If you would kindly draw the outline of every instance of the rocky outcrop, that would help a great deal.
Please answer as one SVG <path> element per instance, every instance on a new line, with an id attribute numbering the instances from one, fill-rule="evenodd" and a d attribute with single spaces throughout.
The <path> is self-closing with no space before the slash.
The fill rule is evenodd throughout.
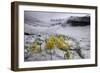
<path id="1" fill-rule="evenodd" d="M 83 26 L 90 25 L 90 16 L 79 17 L 77 16 L 72 16 L 68 19 L 67 23 L 72 25 L 73 26 Z"/>

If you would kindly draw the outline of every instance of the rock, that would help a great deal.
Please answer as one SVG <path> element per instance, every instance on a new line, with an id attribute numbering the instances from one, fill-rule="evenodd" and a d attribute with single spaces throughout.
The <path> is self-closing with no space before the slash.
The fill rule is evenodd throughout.
<path id="1" fill-rule="evenodd" d="M 90 25 L 90 16 L 79 17 L 77 16 L 71 16 L 67 22 L 67 23 L 72 25 L 73 26 L 83 26 Z"/>

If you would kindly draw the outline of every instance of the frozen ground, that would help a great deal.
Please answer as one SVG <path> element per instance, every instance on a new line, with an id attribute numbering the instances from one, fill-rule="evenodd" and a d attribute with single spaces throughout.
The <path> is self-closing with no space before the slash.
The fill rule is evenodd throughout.
<path id="1" fill-rule="evenodd" d="M 84 57 L 85 58 L 90 58 L 90 34 L 89 33 L 90 27 L 88 26 L 80 27 L 82 26 L 76 27 L 69 26 L 67 27 L 63 27 L 65 28 L 60 27 L 56 26 L 58 27 L 54 27 L 46 28 L 47 27 L 44 28 L 40 27 L 42 28 L 38 27 L 34 28 L 36 27 L 31 27 L 29 24 L 30 27 L 28 28 L 32 28 L 32 30 L 27 28 L 27 33 L 29 33 L 32 35 L 26 35 L 25 36 L 25 46 L 29 47 L 31 43 L 35 40 L 36 37 L 37 39 L 37 36 L 39 33 L 40 35 L 40 32 L 44 34 L 40 37 L 44 40 L 46 36 L 46 34 L 59 34 L 73 37 L 75 39 L 80 43 L 80 47 L 81 47 L 82 54 Z M 45 50 L 41 53 L 43 54 L 40 53 L 39 55 L 39 53 L 31 55 L 25 60 L 28 60 L 30 61 L 37 60 L 35 61 L 40 60 L 50 60 L 50 54 L 46 53 Z M 54 50 L 56 51 L 53 51 L 57 53 L 53 53 L 52 57 L 53 57 L 54 60 L 63 59 L 64 59 L 64 55 L 63 52 L 58 49 Z M 80 59 L 80 55 L 79 57 L 78 55 L 73 49 L 72 52 L 73 56 L 72 59 Z M 32 34 L 34 34 L 33 36 Z M 37 34 L 36 36 L 35 34 Z"/>

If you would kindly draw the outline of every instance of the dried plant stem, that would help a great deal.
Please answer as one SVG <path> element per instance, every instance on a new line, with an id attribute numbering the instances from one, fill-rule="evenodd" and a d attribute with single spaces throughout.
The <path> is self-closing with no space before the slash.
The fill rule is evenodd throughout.
<path id="1" fill-rule="evenodd" d="M 51 61 L 52 59 L 52 50 L 50 50 L 51 52 Z"/>

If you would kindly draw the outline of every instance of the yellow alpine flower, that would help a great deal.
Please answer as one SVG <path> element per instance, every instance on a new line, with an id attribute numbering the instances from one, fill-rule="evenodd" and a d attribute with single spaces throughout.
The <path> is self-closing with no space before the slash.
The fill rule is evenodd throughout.
<path id="1" fill-rule="evenodd" d="M 29 52 L 33 53 L 37 53 L 40 52 L 40 47 L 35 41 L 33 44 L 32 42 L 32 46 L 29 48 Z"/>
<path id="2" fill-rule="evenodd" d="M 56 44 L 58 48 L 61 48 L 59 49 L 65 48 L 65 46 L 64 39 L 61 37 L 57 37 L 56 40 Z"/>
<path id="3" fill-rule="evenodd" d="M 61 37 L 59 37 L 55 40 L 57 40 L 57 47 L 62 50 L 65 51 L 70 48 L 69 43 L 68 45 L 68 41 L 65 42 L 64 38 L 60 36 Z"/>
<path id="4" fill-rule="evenodd" d="M 55 38 L 56 37 L 52 36 L 47 40 L 45 47 L 48 49 L 53 49 L 55 45 Z"/>

